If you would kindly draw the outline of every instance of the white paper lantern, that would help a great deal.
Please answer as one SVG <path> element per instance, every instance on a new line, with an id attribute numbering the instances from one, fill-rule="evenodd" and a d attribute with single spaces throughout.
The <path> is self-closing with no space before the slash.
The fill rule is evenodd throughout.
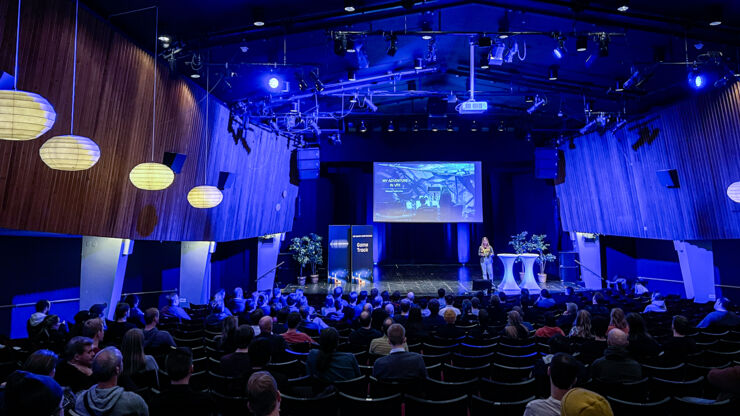
<path id="1" fill-rule="evenodd" d="M 131 171 L 129 175 L 130 180 L 135 187 L 144 190 L 163 190 L 170 186 L 174 180 L 174 172 L 167 166 L 163 164 L 151 162 L 137 164 Z"/>
<path id="2" fill-rule="evenodd" d="M 737 203 L 740 203 L 740 181 L 731 184 L 727 189 L 727 194 L 730 199 Z"/>
<path id="3" fill-rule="evenodd" d="M 96 164 L 100 157 L 100 148 L 96 143 L 87 137 L 72 135 L 66 135 L 53 137 L 42 145 L 39 151 L 40 156 L 46 165 L 55 170 L 72 171 L 86 170 Z"/>
<path id="4" fill-rule="evenodd" d="M 212 208 L 217 206 L 223 201 L 223 194 L 217 187 L 204 185 L 202 186 L 196 186 L 190 190 L 187 196 L 188 202 L 195 208 Z"/>
<path id="5" fill-rule="evenodd" d="M 56 116 L 53 106 L 44 98 L 37 94 L 23 91 L 11 90 L 0 90 L 0 139 L 4 140 L 21 141 L 36 139 L 48 131 L 54 124 Z"/>

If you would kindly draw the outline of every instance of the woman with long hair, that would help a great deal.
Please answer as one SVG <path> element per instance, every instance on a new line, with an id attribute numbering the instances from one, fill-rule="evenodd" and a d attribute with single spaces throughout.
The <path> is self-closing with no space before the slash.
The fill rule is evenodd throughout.
<path id="1" fill-rule="evenodd" d="M 313 349 L 310 351 L 306 361 L 307 374 L 323 381 L 331 383 L 337 381 L 347 380 L 361 376 L 359 366 L 355 357 L 352 353 L 336 351 L 339 339 L 339 335 L 336 329 L 330 327 L 321 331 L 319 339 L 320 349 Z"/>
<path id="2" fill-rule="evenodd" d="M 457 318 L 457 324 L 464 325 L 468 325 L 475 324 L 478 319 L 473 313 L 472 302 L 466 298 L 462 303 L 461 314 Z"/>
<path id="3" fill-rule="evenodd" d="M 578 312 L 575 324 L 573 326 L 568 336 L 572 338 L 593 339 L 594 337 L 592 332 L 591 317 L 590 313 L 586 310 L 582 310 Z"/>
<path id="4" fill-rule="evenodd" d="M 648 332 L 643 318 L 640 314 L 632 312 L 627 315 L 626 320 L 630 329 L 628 336 L 629 342 L 628 350 L 633 357 L 638 361 L 642 362 L 648 359 L 657 357 L 661 350 L 660 346 Z"/>
<path id="5" fill-rule="evenodd" d="M 218 349 L 226 354 L 234 353 L 237 349 L 235 337 L 236 330 L 238 326 L 238 317 L 232 315 L 223 320 L 222 334 L 218 338 Z"/>
<path id="6" fill-rule="evenodd" d="M 612 308 L 610 316 L 610 321 L 609 325 L 607 329 L 607 334 L 613 329 L 620 329 L 628 335 L 630 331 L 630 327 L 625 317 L 625 312 L 620 308 Z"/>
<path id="7" fill-rule="evenodd" d="M 424 327 L 421 309 L 419 306 L 412 306 L 409 312 L 408 318 L 405 326 L 408 343 L 412 343 L 419 342 L 426 338 L 429 334 Z"/>
<path id="8" fill-rule="evenodd" d="M 502 336 L 521 340 L 527 339 L 529 335 L 529 331 L 524 325 L 520 314 L 516 311 L 511 310 L 507 315 L 507 324 L 502 333 Z M 514 334 L 516 337 L 514 338 Z"/>
<path id="9" fill-rule="evenodd" d="M 482 271 L 482 278 L 484 279 L 493 280 L 493 270 L 492 268 L 494 252 L 492 247 L 489 243 L 488 239 L 484 236 L 479 247 L 478 254 L 480 258 L 480 263 Z"/>
<path id="10" fill-rule="evenodd" d="M 144 335 L 141 329 L 136 328 L 128 331 L 124 334 L 121 346 L 121 353 L 123 357 L 123 363 L 122 376 L 130 380 L 139 387 L 137 376 L 145 372 L 153 371 L 156 386 L 146 386 L 158 388 L 159 384 L 157 375 L 158 365 L 153 357 L 144 353 Z"/>

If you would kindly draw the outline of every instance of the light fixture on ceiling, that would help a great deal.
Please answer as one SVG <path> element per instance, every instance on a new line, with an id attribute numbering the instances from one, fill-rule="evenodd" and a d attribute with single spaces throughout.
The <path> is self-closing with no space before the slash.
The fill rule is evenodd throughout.
<path id="1" fill-rule="evenodd" d="M 0 140 L 21 141 L 36 139 L 51 129 L 55 122 L 56 114 L 52 105 L 44 98 L 38 94 L 17 90 L 17 83 L 19 75 L 18 63 L 20 35 L 21 1 L 18 1 L 18 13 L 16 29 L 16 48 L 13 85 L 13 90 L 0 90 Z"/>
<path id="2" fill-rule="evenodd" d="M 719 5 L 712 5 L 708 7 L 709 17 L 709 26 L 718 26 L 722 24 L 723 14 L 723 8 Z"/>
<path id="3" fill-rule="evenodd" d="M 617 92 L 623 92 L 624 90 L 624 83 L 619 79 L 617 79 L 614 91 Z"/>
<path id="4" fill-rule="evenodd" d="M 348 81 L 356 81 L 356 71 L 352 69 L 349 69 L 348 72 Z"/>
<path id="5" fill-rule="evenodd" d="M 261 27 L 265 25 L 264 12 L 265 11 L 261 8 L 253 8 L 252 10 L 253 24 L 254 26 Z"/>
<path id="6" fill-rule="evenodd" d="M 333 39 L 334 49 L 334 53 L 339 56 L 344 56 L 347 51 L 347 40 L 346 36 L 342 35 L 335 35 Z"/>
<path id="7" fill-rule="evenodd" d="M 498 20 L 498 35 L 499 39 L 505 39 L 509 37 L 510 27 L 510 22 L 508 16 L 508 11 L 505 11 L 504 15 Z"/>
<path id="8" fill-rule="evenodd" d="M 446 130 L 449 132 L 454 132 L 454 126 L 452 120 L 448 120 L 448 122 Z"/>
<path id="9" fill-rule="evenodd" d="M 154 162 L 155 147 L 154 142 L 156 130 L 156 113 L 157 81 L 157 61 L 156 57 L 157 43 L 155 40 L 155 52 L 153 62 L 153 83 L 152 114 L 151 153 L 151 162 L 140 163 L 133 168 L 129 174 L 129 178 L 132 184 L 137 188 L 144 190 L 163 190 L 170 186 L 174 180 L 174 173 L 170 167 L 164 164 Z M 155 14 L 155 39 L 158 29 L 158 7 Z"/>
<path id="10" fill-rule="evenodd" d="M 470 131 L 473 132 L 477 132 L 478 130 L 477 122 L 474 119 L 471 124 Z"/>
<path id="11" fill-rule="evenodd" d="M 74 135 L 74 120 L 77 53 L 77 41 L 79 14 L 79 0 L 75 0 L 75 30 L 73 56 L 72 92 L 70 126 L 70 135 L 54 136 L 43 144 L 39 150 L 39 154 L 43 162 L 52 169 L 67 171 L 77 171 L 89 169 L 97 163 L 100 157 L 100 148 L 92 139 L 82 136 Z"/>
<path id="12" fill-rule="evenodd" d="M 526 110 L 528 114 L 531 114 L 541 107 L 547 103 L 546 99 L 541 97 L 537 95 L 534 100 L 534 101 L 530 107 Z"/>
<path id="13" fill-rule="evenodd" d="M 530 103 L 534 102 L 534 96 L 528 95 L 526 96 L 525 97 L 525 101 L 526 103 Z"/>
<path id="14" fill-rule="evenodd" d="M 582 52 L 587 50 L 588 44 L 588 36 L 586 35 L 578 35 L 576 39 L 576 51 L 578 52 Z"/>
<path id="15" fill-rule="evenodd" d="M 603 34 L 600 34 L 598 39 L 599 43 L 599 56 L 602 57 L 607 57 L 609 54 L 609 46 L 610 40 L 609 36 L 605 33 L 601 33 Z"/>
<path id="16" fill-rule="evenodd" d="M 420 70 L 424 68 L 424 62 L 423 58 L 415 58 L 414 63 L 414 69 Z"/>
<path id="17" fill-rule="evenodd" d="M 395 130 L 392 119 L 391 121 L 389 121 L 387 128 L 387 132 L 394 132 Z"/>
<path id="18" fill-rule="evenodd" d="M 488 69 L 490 68 L 489 59 L 489 51 L 488 53 L 487 51 L 482 53 L 480 61 L 480 68 L 483 69 Z"/>
<path id="19" fill-rule="evenodd" d="M 363 100 L 363 104 L 369 109 L 374 112 L 376 112 L 379 110 L 378 109 L 377 105 L 373 104 L 372 97 L 365 96 Z"/>
<path id="20" fill-rule="evenodd" d="M 387 41 L 388 39 L 389 45 L 386 52 L 388 56 L 393 56 L 396 54 L 398 47 L 398 40 L 396 35 L 395 34 L 391 34 L 391 35 L 386 36 Z"/>
<path id="21" fill-rule="evenodd" d="M 423 17 L 423 19 L 421 23 L 421 32 L 430 32 L 434 29 L 432 29 L 432 24 L 431 19 L 433 18 L 433 14 L 431 13 L 425 13 Z M 426 40 L 430 40 L 432 38 L 432 34 L 430 33 L 422 33 L 422 39 Z"/>
<path id="22" fill-rule="evenodd" d="M 355 0 L 345 0 L 344 3 L 344 10 L 347 12 L 354 12 L 356 11 L 356 7 L 357 1 Z"/>
<path id="23" fill-rule="evenodd" d="M 366 125 L 364 121 L 365 120 L 362 120 L 360 125 L 359 130 L 361 133 L 365 133 L 368 130 Z"/>
<path id="24" fill-rule="evenodd" d="M 350 37 L 349 36 L 346 40 L 346 52 L 351 53 L 356 53 L 357 51 L 355 44 L 355 40 Z"/>
<path id="25" fill-rule="evenodd" d="M 565 42 L 566 38 L 560 34 L 558 33 L 554 35 L 557 45 L 553 50 L 553 56 L 557 59 L 562 59 L 565 54 L 566 54 L 567 50 L 565 44 Z"/>
<path id="26" fill-rule="evenodd" d="M 415 132 L 419 132 L 420 129 L 418 121 L 415 120 L 413 124 L 412 131 Z"/>
<path id="27" fill-rule="evenodd" d="M 558 78 L 558 67 L 557 65 L 553 65 L 549 67 L 549 72 L 548 79 L 552 81 L 557 80 Z"/>
<path id="28" fill-rule="evenodd" d="M 314 86 L 317 92 L 320 92 L 324 90 L 324 85 L 322 81 L 320 79 L 317 70 L 313 70 L 310 74 L 313 81 L 314 82 Z"/>
<path id="29" fill-rule="evenodd" d="M 497 130 L 499 132 L 504 132 L 505 130 L 505 125 L 503 120 L 501 120 L 498 125 Z"/>
<path id="30" fill-rule="evenodd" d="M 618 7 L 617 8 L 618 11 L 623 13 L 628 11 L 630 7 L 629 2 L 628 0 L 621 0 L 617 2 Z"/>
<path id="31" fill-rule="evenodd" d="M 352 103 L 357 103 L 358 101 L 358 96 L 359 96 L 358 92 L 355 92 L 350 98 L 349 102 Z"/>

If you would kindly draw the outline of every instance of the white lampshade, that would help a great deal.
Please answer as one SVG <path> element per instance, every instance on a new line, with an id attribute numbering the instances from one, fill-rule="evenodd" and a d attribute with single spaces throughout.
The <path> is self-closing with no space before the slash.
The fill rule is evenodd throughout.
<path id="1" fill-rule="evenodd" d="M 37 94 L 23 91 L 11 90 L 0 90 L 0 139 L 4 140 L 21 141 L 36 139 L 48 131 L 54 124 L 57 115 L 52 105 L 45 99 Z"/>
<path id="2" fill-rule="evenodd" d="M 737 203 L 740 203 L 740 181 L 731 184 L 727 189 L 727 194 L 730 199 Z"/>
<path id="3" fill-rule="evenodd" d="M 174 172 L 167 166 L 163 164 L 151 162 L 139 164 L 132 169 L 129 175 L 130 180 L 135 187 L 144 190 L 163 190 L 170 186 L 174 180 Z"/>
<path id="4" fill-rule="evenodd" d="M 40 156 L 46 165 L 55 170 L 72 171 L 77 171 L 89 169 L 96 164 L 100 157 L 100 148 L 94 141 L 86 137 L 73 135 L 65 135 L 52 137 L 42 145 L 39 151 Z"/>
<path id="5" fill-rule="evenodd" d="M 195 208 L 212 208 L 217 206 L 223 201 L 223 194 L 217 187 L 213 186 L 201 185 L 203 186 L 196 186 L 190 190 L 187 196 L 188 202 Z"/>

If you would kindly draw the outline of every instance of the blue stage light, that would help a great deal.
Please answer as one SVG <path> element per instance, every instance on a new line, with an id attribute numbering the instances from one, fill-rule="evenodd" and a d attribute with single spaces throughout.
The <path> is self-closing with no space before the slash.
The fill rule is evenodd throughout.
<path id="1" fill-rule="evenodd" d="M 280 84 L 280 82 L 278 78 L 274 77 L 270 77 L 268 81 L 268 84 L 269 88 L 275 90 L 279 88 Z"/>
<path id="2" fill-rule="evenodd" d="M 689 72 L 688 81 L 691 88 L 696 89 L 700 89 L 704 88 L 708 84 L 706 75 L 702 73 L 695 69 Z"/>
<path id="3" fill-rule="evenodd" d="M 556 47 L 556 48 L 553 49 L 553 56 L 558 59 L 562 59 L 563 55 L 563 52 L 560 50 L 561 49 Z"/>

